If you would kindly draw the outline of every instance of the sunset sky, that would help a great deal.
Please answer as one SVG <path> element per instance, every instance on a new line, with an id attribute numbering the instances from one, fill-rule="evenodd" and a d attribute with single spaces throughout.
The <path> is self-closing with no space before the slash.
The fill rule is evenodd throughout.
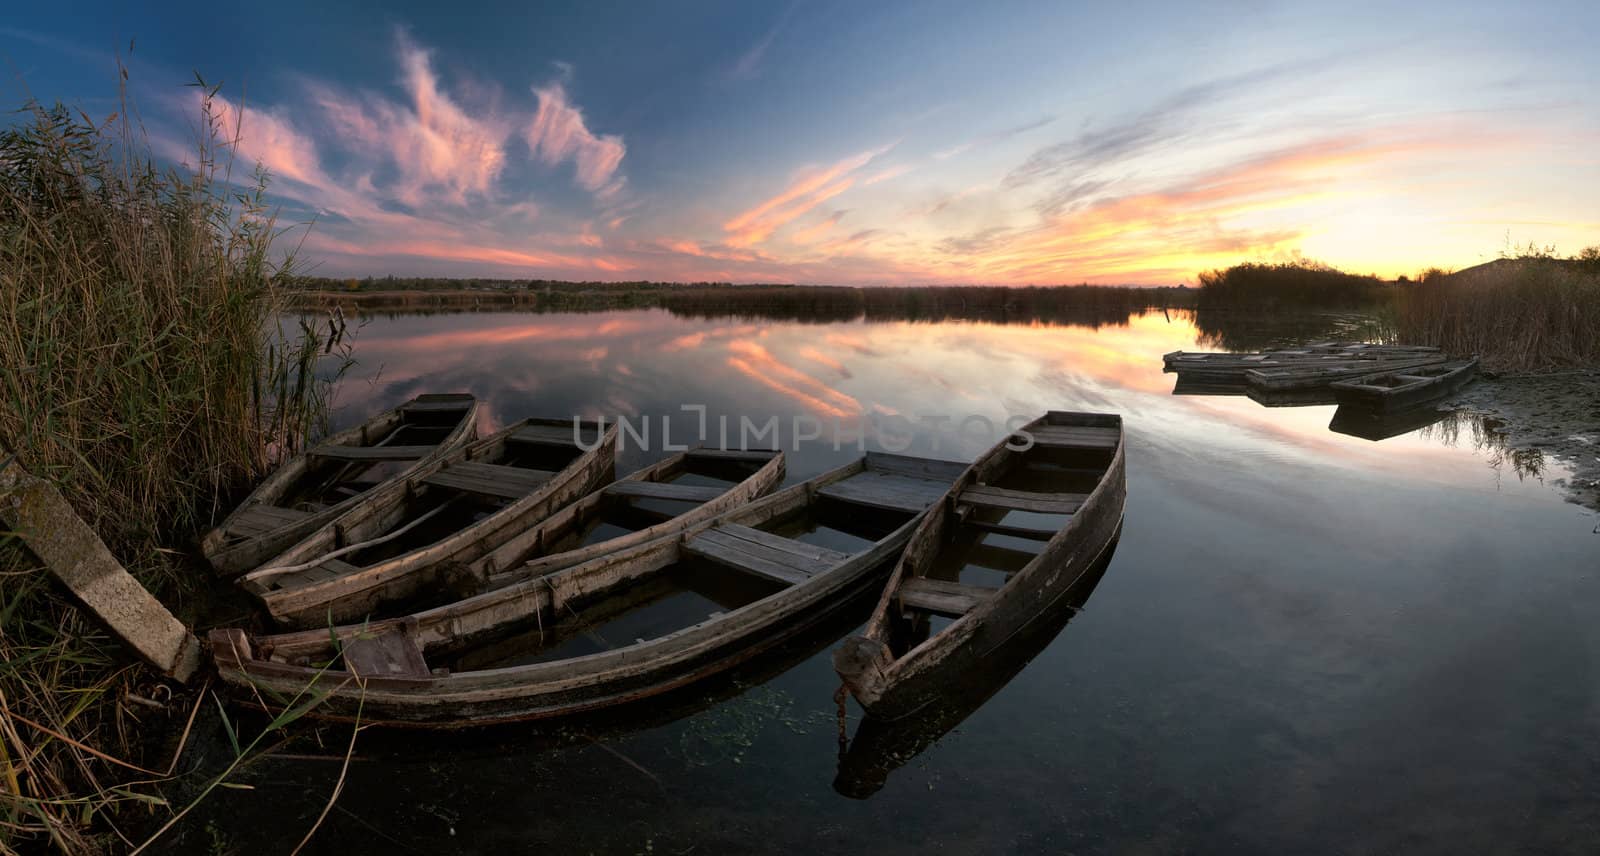
<path id="1" fill-rule="evenodd" d="M 1210 267 L 1303 254 L 1353 271 L 1395 275 L 1434 265 L 1463 268 L 1530 240 L 1569 253 L 1600 240 L 1600 53 L 1593 48 L 1600 4 L 1425 2 L 1403 4 L 989 3 L 726 3 L 398 4 L 379 12 L 286 3 L 258 6 L 18 4 L 0 22 L 0 97 L 9 111 L 31 97 L 74 104 L 99 119 L 116 110 L 116 59 L 123 56 L 142 120 L 158 156 L 182 160 L 196 135 L 197 91 L 182 85 L 200 71 L 242 121 L 242 150 L 273 173 L 272 192 L 287 222 L 314 221 L 300 254 L 322 276 L 421 275 L 834 283 L 1179 283 Z"/>

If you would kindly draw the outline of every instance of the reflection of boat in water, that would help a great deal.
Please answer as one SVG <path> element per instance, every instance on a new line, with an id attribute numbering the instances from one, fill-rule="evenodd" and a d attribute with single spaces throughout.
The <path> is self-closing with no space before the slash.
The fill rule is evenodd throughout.
<path id="1" fill-rule="evenodd" d="M 1289 390 L 1267 390 L 1251 386 L 1246 394 L 1253 401 L 1268 408 L 1333 405 L 1335 400 L 1333 393 L 1327 387 Z"/>
<path id="2" fill-rule="evenodd" d="M 1340 404 L 1359 406 L 1370 411 L 1392 413 L 1415 408 L 1438 400 L 1463 387 L 1474 378 L 1479 362 L 1477 357 L 1375 376 L 1359 381 L 1333 383 L 1331 388 Z"/>
<path id="3" fill-rule="evenodd" d="M 1059 607 L 988 655 L 980 665 L 949 685 L 940 700 L 924 708 L 918 715 L 897 721 L 885 721 L 868 716 L 861 722 L 846 751 L 841 755 L 834 789 L 842 795 L 862 800 L 880 791 L 893 771 L 905 765 L 971 716 L 1050 644 L 1090 597 L 1111 562 L 1116 544 L 1115 539 L 1097 564 L 1075 581 L 1071 591 Z"/>
<path id="4" fill-rule="evenodd" d="M 846 686 L 868 713 L 891 720 L 909 715 L 939 698 L 947 682 L 981 665 L 989 655 L 1062 602 L 1107 549 L 1120 528 L 1126 496 L 1123 424 L 1120 415 L 1052 411 L 1017 432 L 1031 438 L 1031 445 L 1019 450 L 1008 440 L 978 458 L 920 524 L 905 549 L 863 634 L 847 639 L 835 653 L 834 664 Z M 1003 552 L 1015 558 L 981 575 L 969 556 L 975 551 Z M 1032 543 L 1038 552 L 1011 546 L 1006 542 Z"/>
<path id="5" fill-rule="evenodd" d="M 1246 395 L 1250 389 L 1248 383 L 1240 377 L 1235 379 L 1221 379 L 1215 380 L 1198 377 L 1186 372 L 1178 375 L 1172 394 L 1180 396 L 1233 396 Z"/>
<path id="6" fill-rule="evenodd" d="M 1329 425 L 1330 431 L 1373 441 L 1378 441 L 1409 433 L 1437 423 L 1449 416 L 1450 412 L 1426 408 L 1419 408 L 1392 414 L 1375 413 L 1364 408 L 1341 404 L 1335 412 Z"/>

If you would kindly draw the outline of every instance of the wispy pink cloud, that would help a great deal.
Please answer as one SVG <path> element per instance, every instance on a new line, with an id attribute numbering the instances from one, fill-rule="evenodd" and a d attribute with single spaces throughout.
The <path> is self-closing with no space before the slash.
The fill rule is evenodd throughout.
<path id="1" fill-rule="evenodd" d="M 538 111 L 526 131 L 527 146 L 547 165 L 555 166 L 569 160 L 574 163 L 578 182 L 587 189 L 607 196 L 615 194 L 622 187 L 615 175 L 626 153 L 626 148 L 620 136 L 610 134 L 597 136 L 589 130 L 581 112 L 570 103 L 564 88 L 559 82 L 533 89 L 539 101 Z"/>

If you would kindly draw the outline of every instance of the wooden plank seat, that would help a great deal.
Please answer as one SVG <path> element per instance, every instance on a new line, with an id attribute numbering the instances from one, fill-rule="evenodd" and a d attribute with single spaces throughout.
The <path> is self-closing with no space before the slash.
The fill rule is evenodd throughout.
<path id="1" fill-rule="evenodd" d="M 741 526 L 723 526 L 702 531 L 688 538 L 684 546 L 685 551 L 721 565 L 787 584 L 798 584 L 816 575 L 833 569 L 849 559 L 849 555 Z"/>
<path id="2" fill-rule="evenodd" d="M 975 485 L 961 492 L 958 498 L 959 503 L 982 507 L 1052 514 L 1074 514 L 1088 498 L 1088 494 L 1066 493 L 1046 493 L 1015 490 L 985 485 Z"/>
<path id="3" fill-rule="evenodd" d="M 703 460 L 711 460 L 765 463 L 778 453 L 772 450 L 750 450 L 707 448 L 694 448 L 687 452 L 687 457 Z"/>
<path id="4" fill-rule="evenodd" d="M 426 484 L 498 498 L 516 500 L 528 495 L 555 475 L 550 471 L 468 461 L 463 461 L 446 467 L 422 479 Z"/>
<path id="5" fill-rule="evenodd" d="M 956 618 L 965 614 L 994 595 L 999 589 L 987 587 L 968 585 L 957 582 L 915 577 L 904 580 L 897 592 L 897 596 L 902 606 L 906 608 Z"/>
<path id="6" fill-rule="evenodd" d="M 1029 430 L 1035 445 L 1046 448 L 1087 449 L 1114 451 L 1119 441 L 1120 433 L 1118 429 L 1110 427 L 1076 426 L 1043 426 Z"/>
<path id="7" fill-rule="evenodd" d="M 228 523 L 227 531 L 229 535 L 251 537 L 275 530 L 282 526 L 298 522 L 314 513 L 263 504 L 256 504 L 240 510 Z"/>
<path id="8" fill-rule="evenodd" d="M 469 396 L 460 399 L 448 400 L 414 400 L 402 405 L 399 410 L 404 413 L 434 413 L 463 411 L 472 406 L 473 402 Z"/>
<path id="9" fill-rule="evenodd" d="M 359 635 L 344 642 L 341 651 L 347 670 L 363 678 L 425 678 L 431 675 L 422 651 L 412 636 L 401 629 L 392 629 L 373 635 Z"/>
<path id="10" fill-rule="evenodd" d="M 883 472 L 868 471 L 825 486 L 817 491 L 820 496 L 873 507 L 899 511 L 920 512 L 937 502 L 949 490 L 949 482 Z"/>
<path id="11" fill-rule="evenodd" d="M 1031 540 L 1048 541 L 1057 533 L 1058 529 L 1045 529 L 978 520 L 967 520 L 964 525 L 986 532 Z"/>
<path id="12" fill-rule="evenodd" d="M 729 489 L 724 487 L 680 484 L 637 480 L 621 480 L 608 485 L 604 490 L 607 495 L 640 499 L 656 499 L 700 503 L 711 501 L 723 495 Z"/>
<path id="13" fill-rule="evenodd" d="M 520 428 L 508 435 L 508 441 L 535 445 L 549 445 L 574 448 L 574 430 L 572 425 L 553 425 L 531 424 Z M 578 436 L 585 443 L 597 442 L 599 435 L 592 424 L 584 424 Z"/>
<path id="14" fill-rule="evenodd" d="M 425 457 L 438 449 L 434 445 L 395 446 L 357 446 L 330 444 L 323 444 L 312 449 L 307 453 L 311 456 L 343 460 L 372 462 L 406 460 L 415 460 Z"/>
<path id="15" fill-rule="evenodd" d="M 293 586 L 298 586 L 325 581 L 352 574 L 360 570 L 358 566 L 337 558 L 325 560 L 314 566 L 306 569 L 282 574 L 268 578 L 267 587 L 271 589 L 280 589 Z"/>

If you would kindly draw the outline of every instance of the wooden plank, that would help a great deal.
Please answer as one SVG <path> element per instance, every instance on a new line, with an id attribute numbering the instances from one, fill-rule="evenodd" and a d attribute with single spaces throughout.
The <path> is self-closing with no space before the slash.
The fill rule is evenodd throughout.
<path id="1" fill-rule="evenodd" d="M 770 460 L 778 453 L 772 450 L 753 450 L 702 448 L 691 449 L 686 453 L 688 457 L 706 460 L 714 460 L 759 462 L 763 463 Z"/>
<path id="2" fill-rule="evenodd" d="M 254 537 L 274 530 L 312 516 L 312 512 L 302 511 L 261 504 L 255 504 L 242 509 L 227 522 L 226 533 L 233 536 Z"/>
<path id="3" fill-rule="evenodd" d="M 153 666 L 182 683 L 190 679 L 200 661 L 199 640 L 116 560 L 104 543 L 76 513 L 54 485 L 25 471 L 5 449 L 0 447 L 0 525 L 4 525 L 68 589 L 83 607 L 103 621 L 115 636 Z"/>
<path id="4" fill-rule="evenodd" d="M 631 480 L 623 480 L 611 484 L 604 489 L 608 495 L 631 498 L 656 499 L 701 503 L 714 500 L 722 496 L 730 488 L 724 487 L 680 484 Z"/>
<path id="5" fill-rule="evenodd" d="M 743 540 L 814 560 L 827 563 L 830 567 L 851 558 L 849 554 L 843 553 L 739 524 L 727 523 L 716 527 L 716 531 L 733 536 Z"/>
<path id="6" fill-rule="evenodd" d="M 967 564 L 1001 572 L 1009 575 L 1020 570 L 1036 557 L 1036 553 L 1010 547 L 981 542 L 972 546 L 962 554 Z"/>
<path id="7" fill-rule="evenodd" d="M 900 511 L 921 512 L 939 500 L 949 489 L 949 482 L 895 475 L 879 472 L 864 472 L 818 489 L 818 495 L 834 499 L 874 507 Z"/>
<path id="8" fill-rule="evenodd" d="M 1117 428 L 1078 426 L 1041 426 L 1029 430 L 1035 445 L 1047 448 L 1067 448 L 1115 450 L 1121 433 Z"/>
<path id="9" fill-rule="evenodd" d="M 984 485 L 975 485 L 961 492 L 957 501 L 967 504 L 984 507 L 1052 514 L 1071 514 L 1076 512 L 1087 498 L 1088 494 L 1074 493 L 1045 493 L 1014 490 Z"/>
<path id="10" fill-rule="evenodd" d="M 733 535 L 710 529 L 698 533 L 687 540 L 684 546 L 686 551 L 725 566 L 788 584 L 797 584 L 836 567 L 835 563 L 818 560 L 741 539 Z"/>
<path id="11" fill-rule="evenodd" d="M 957 462 L 898 455 L 887 453 L 869 452 L 866 456 L 867 469 L 889 474 L 943 482 L 942 487 L 947 488 L 966 470 L 967 464 Z"/>
<path id="12" fill-rule="evenodd" d="M 534 424 L 524 426 L 512 432 L 507 439 L 516 442 L 539 445 L 550 445 L 566 447 L 575 447 L 573 425 L 548 425 Z M 596 442 L 599 436 L 592 425 L 586 424 L 581 427 L 579 437 L 585 444 Z"/>
<path id="13" fill-rule="evenodd" d="M 993 596 L 999 589 L 987 587 L 967 585 L 956 582 L 914 577 L 904 581 L 896 593 L 902 607 L 956 618 L 962 616 Z"/>
<path id="14" fill-rule="evenodd" d="M 423 458 L 434 452 L 438 447 L 433 445 L 403 446 L 356 446 L 325 444 L 314 448 L 307 453 L 311 456 L 344 460 L 375 462 L 379 461 L 412 460 Z"/>
<path id="15" fill-rule="evenodd" d="M 473 402 L 470 396 L 463 399 L 428 401 L 414 400 L 403 405 L 399 408 L 401 412 L 414 413 L 446 412 L 463 411 L 471 407 Z"/>
<path id="16" fill-rule="evenodd" d="M 422 480 L 426 484 L 500 498 L 515 500 L 520 499 L 532 493 L 553 477 L 554 473 L 548 471 L 473 462 L 461 462 L 449 466 L 430 475 Z"/>
<path id="17" fill-rule="evenodd" d="M 425 678 L 431 675 L 422 651 L 411 635 L 397 628 L 373 635 L 361 635 L 345 641 L 342 647 L 343 659 L 348 670 L 361 677 L 406 677 Z"/>
<path id="18" fill-rule="evenodd" d="M 967 520 L 965 525 L 987 532 L 1033 540 L 1047 541 L 1055 535 L 1058 530 L 1050 529 L 1043 529 L 977 520 Z"/>

